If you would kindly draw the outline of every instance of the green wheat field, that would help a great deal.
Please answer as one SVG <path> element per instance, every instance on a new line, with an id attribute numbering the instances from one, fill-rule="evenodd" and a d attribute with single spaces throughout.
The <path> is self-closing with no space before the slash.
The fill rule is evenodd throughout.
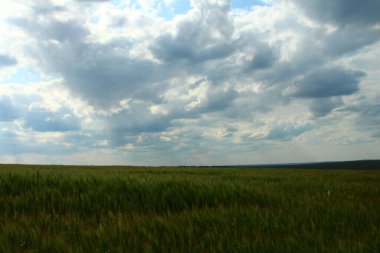
<path id="1" fill-rule="evenodd" d="M 245 168 L 140 167 L 43 166 L 31 165 L 0 165 L 0 252 L 232 252 L 380 252 L 380 170 L 340 170 Z"/>

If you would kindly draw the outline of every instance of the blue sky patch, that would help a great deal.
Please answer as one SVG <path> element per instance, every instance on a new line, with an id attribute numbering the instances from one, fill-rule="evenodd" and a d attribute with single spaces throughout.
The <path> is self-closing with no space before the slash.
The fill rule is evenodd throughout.
<path id="1" fill-rule="evenodd" d="M 17 68 L 15 72 L 5 78 L 4 82 L 10 83 L 25 84 L 41 82 L 49 80 L 49 78 L 47 77 L 42 75 L 31 67 L 19 67 L 21 68 Z"/>
<path id="2" fill-rule="evenodd" d="M 249 9 L 253 6 L 258 5 L 266 5 L 266 4 L 259 0 L 233 0 L 232 3 L 232 7 L 234 8 L 245 9 Z"/>

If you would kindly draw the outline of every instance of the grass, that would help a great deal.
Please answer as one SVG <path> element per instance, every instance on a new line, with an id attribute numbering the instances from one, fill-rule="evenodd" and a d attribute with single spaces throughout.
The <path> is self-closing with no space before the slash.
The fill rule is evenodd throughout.
<path id="1" fill-rule="evenodd" d="M 193 168 L 96 167 L 0 165 L 0 252 L 380 252 L 380 171 L 263 169 Z"/>

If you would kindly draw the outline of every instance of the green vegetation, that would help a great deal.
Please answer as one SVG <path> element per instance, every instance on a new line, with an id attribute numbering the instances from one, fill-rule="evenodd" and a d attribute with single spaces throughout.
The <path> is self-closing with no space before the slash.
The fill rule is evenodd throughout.
<path id="1" fill-rule="evenodd" d="M 380 252 L 380 171 L 261 169 L 195 168 L 147 168 L 125 167 L 81 167 L 0 165 L 0 252 L 284 252 Z"/>

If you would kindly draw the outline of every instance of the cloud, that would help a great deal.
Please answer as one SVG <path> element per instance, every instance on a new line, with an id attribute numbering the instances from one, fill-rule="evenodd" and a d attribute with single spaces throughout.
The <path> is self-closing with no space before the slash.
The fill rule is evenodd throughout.
<path id="1" fill-rule="evenodd" d="M 364 76 L 364 72 L 347 70 L 342 68 L 335 67 L 333 68 L 326 68 L 314 70 L 310 73 L 297 82 L 294 93 L 292 95 L 296 97 L 309 98 L 319 98 L 340 96 L 353 94 L 359 90 L 358 83 L 359 85 L 360 79 Z"/>
<path id="2" fill-rule="evenodd" d="M 196 64 L 211 60 L 222 59 L 233 53 L 234 49 L 233 41 L 231 37 L 234 29 L 232 23 L 232 19 L 229 1 L 192 1 L 193 10 L 176 24 L 175 34 L 168 33 L 160 35 L 152 44 L 151 50 L 155 57 L 164 62 L 174 64 L 183 61 L 189 64 Z"/>
<path id="3" fill-rule="evenodd" d="M 41 1 L 35 1 L 38 2 L 34 5 L 30 6 L 35 14 L 38 15 L 47 15 L 57 13 L 61 13 L 68 10 L 67 9 L 67 8 L 63 6 L 59 5 L 56 5 L 52 3 L 46 3 L 46 0 L 45 2 L 40 0 Z"/>
<path id="4" fill-rule="evenodd" d="M 264 138 L 265 140 L 274 141 L 288 141 L 300 135 L 313 129 L 313 126 L 309 124 L 301 125 L 287 124 L 283 124 L 272 128 Z"/>
<path id="5" fill-rule="evenodd" d="M 47 110 L 43 108 L 33 108 L 28 111 L 25 117 L 24 122 L 24 127 L 29 128 L 35 131 L 42 132 L 65 132 L 79 130 L 80 128 L 80 119 L 75 116 L 69 112 L 65 110 L 61 110 L 57 112 L 52 112 Z"/>
<path id="6" fill-rule="evenodd" d="M 256 52 L 249 66 L 250 69 L 255 70 L 266 69 L 272 67 L 277 60 L 278 56 L 274 49 L 273 49 L 267 44 L 261 43 L 256 46 Z"/>
<path id="7" fill-rule="evenodd" d="M 20 117 L 20 111 L 13 103 L 10 97 L 8 96 L 1 96 L 0 99 L 0 122 L 12 121 Z"/>
<path id="8" fill-rule="evenodd" d="M 87 59 L 83 58 L 71 59 L 78 62 L 72 65 L 66 65 L 66 61 L 58 64 L 57 68 L 65 78 L 65 82 L 73 94 L 79 95 L 85 100 L 95 107 L 109 107 L 117 104 L 122 100 L 130 98 L 135 98 L 145 100 L 158 100 L 165 84 L 161 82 L 168 73 L 160 70 L 160 66 L 150 61 L 121 55 L 114 55 L 112 48 L 104 47 L 96 44 L 92 45 L 83 45 L 82 49 L 86 55 L 98 54 L 98 58 L 93 60 L 91 65 L 87 65 Z M 56 52 L 63 55 L 66 52 Z"/>
<path id="9" fill-rule="evenodd" d="M 380 23 L 380 18 L 378 14 L 380 10 L 380 2 L 376 0 L 372 0 L 354 1 L 347 2 L 346 0 L 324 1 L 314 0 L 307 1 L 297 0 L 291 0 L 295 3 L 308 15 L 314 19 L 320 22 L 326 22 L 338 25 L 343 26 L 350 24 L 361 25 L 372 25 Z"/>
<path id="10" fill-rule="evenodd" d="M 17 64 L 17 60 L 7 55 L 1 54 L 0 55 L 0 68 L 5 67 L 12 66 Z"/>
<path id="11" fill-rule="evenodd" d="M 161 1 L 153 1 L 140 4 L 136 2 L 78 1 L 42 1 L 11 6 L 26 6 L 4 21 L 0 20 L 0 27 L 5 29 L 7 52 L 0 60 L 2 66 L 14 65 L 15 75 L 19 74 L 18 66 L 34 70 L 49 81 L 49 85 L 36 82 L 17 86 L 1 82 L 0 97 L 0 132 L 4 132 L 2 139 L 20 143 L 14 151 L 42 153 L 54 142 L 65 145 L 65 151 L 76 150 L 101 153 L 111 161 L 157 164 L 180 163 L 198 161 L 205 164 L 223 161 L 256 162 L 251 158 L 272 161 L 268 154 L 276 153 L 276 147 L 318 145 L 318 157 L 331 157 L 331 152 L 324 151 L 331 140 L 342 141 L 349 135 L 351 143 L 365 137 L 369 146 L 376 142 L 369 139 L 378 136 L 377 98 L 379 94 L 377 68 L 379 34 L 378 19 L 369 8 L 379 6 L 373 1 L 364 1 L 362 5 L 340 1 L 325 3 L 318 1 L 273 1 L 269 4 L 236 10 L 228 0 L 203 0 L 191 1 L 191 9 L 179 15 L 172 13 L 170 19 L 160 12 L 168 7 Z M 54 138 L 35 147 L 28 145 L 42 138 Z M 363 55 L 371 55 L 373 61 L 354 62 Z M 10 68 L 0 68 L 1 81 L 9 74 Z M 5 133 L 6 128 L 19 130 Z M 353 157 L 349 151 L 345 157 Z M 330 129 L 344 129 L 336 132 Z M 288 156 L 289 161 L 296 156 Z"/>
<path id="12" fill-rule="evenodd" d="M 369 104 L 367 100 L 361 103 L 362 104 L 348 106 L 345 110 L 347 113 L 347 111 L 352 113 L 356 115 L 355 124 L 359 131 L 366 133 L 369 133 L 371 137 L 378 137 L 380 122 L 380 104 Z"/>
<path id="13" fill-rule="evenodd" d="M 334 56 L 341 55 L 349 53 L 351 54 L 364 47 L 376 42 L 380 39 L 380 33 L 377 28 L 366 28 L 351 26 L 345 26 L 332 33 L 327 35 L 324 42 L 327 53 Z"/>
<path id="14" fill-rule="evenodd" d="M 50 46 L 56 46 L 60 43 L 68 43 L 79 46 L 89 33 L 88 30 L 83 27 L 74 20 L 70 20 L 64 21 L 58 20 L 48 14 L 44 19 L 38 20 L 34 20 L 34 18 L 23 18 L 25 17 L 9 18 L 8 21 L 10 23 L 21 28 L 34 38 L 37 39 L 37 38 L 41 40 L 36 46 L 49 46 L 48 42 L 51 42 Z M 35 16 L 39 16 L 38 12 L 34 12 Z"/>
<path id="15" fill-rule="evenodd" d="M 34 20 L 13 20 L 13 22 L 41 41 L 31 50 L 36 59 L 41 59 L 42 67 L 51 72 L 59 74 L 63 77 L 67 86 L 73 94 L 78 95 L 95 107 L 108 107 L 116 105 L 122 100 L 129 98 L 150 99 L 154 100 L 159 98 L 159 90 L 155 89 L 163 85 L 160 81 L 169 74 L 162 71 L 160 66 L 152 61 L 130 56 L 129 52 L 131 48 L 129 41 L 120 39 L 104 45 L 104 44 L 93 42 L 86 42 L 86 37 L 89 33 L 87 29 L 73 21 L 65 21 L 65 22 L 49 19 L 36 31 L 32 28 Z"/>
<path id="16" fill-rule="evenodd" d="M 36 161 L 32 158 L 36 159 L 36 155 L 42 155 L 46 156 L 45 159 L 56 157 L 63 156 L 74 153 L 78 151 L 77 145 L 67 145 L 62 138 L 52 135 L 49 133 L 44 133 L 41 135 L 36 135 L 32 132 L 30 132 L 26 135 L 27 132 L 23 131 L 18 131 L 6 129 L 0 129 L 0 141 L 2 145 L 0 145 L 0 152 L 1 156 L 7 155 L 11 155 L 15 158 L 16 162 L 20 162 L 17 158 L 22 154 L 31 154 L 32 159 L 28 160 L 30 164 L 31 163 L 36 163 Z"/>
<path id="17" fill-rule="evenodd" d="M 208 46 L 206 43 L 198 46 L 185 38 L 176 38 L 169 35 L 161 35 L 153 44 L 151 48 L 154 55 L 160 60 L 165 62 L 174 64 L 179 61 L 184 61 L 185 63 L 194 64 L 199 63 L 210 60 L 227 57 L 229 55 L 233 52 L 233 46 L 229 44 L 225 43 L 221 43 L 216 45 Z"/>
<path id="18" fill-rule="evenodd" d="M 128 109 L 125 109 L 108 117 L 105 118 L 106 122 L 108 122 L 108 127 L 112 132 L 121 133 L 132 133 L 155 132 L 161 132 L 167 129 L 171 124 L 171 116 L 163 114 L 155 114 L 150 110 L 150 106 L 141 102 L 137 102 L 130 105 Z"/>
<path id="19" fill-rule="evenodd" d="M 372 136 L 372 137 L 376 138 L 380 138 L 380 131 L 375 132 Z"/>
<path id="20" fill-rule="evenodd" d="M 206 100 L 199 105 L 201 111 L 204 112 L 211 112 L 222 111 L 230 107 L 235 99 L 238 97 L 238 93 L 232 88 L 230 88 L 227 90 L 221 90 L 215 87 L 210 87 L 207 93 Z"/>
<path id="21" fill-rule="evenodd" d="M 340 97 L 330 97 L 328 98 L 321 98 L 313 100 L 310 109 L 314 117 L 323 117 L 327 115 L 331 112 L 336 108 L 345 105 Z"/>

